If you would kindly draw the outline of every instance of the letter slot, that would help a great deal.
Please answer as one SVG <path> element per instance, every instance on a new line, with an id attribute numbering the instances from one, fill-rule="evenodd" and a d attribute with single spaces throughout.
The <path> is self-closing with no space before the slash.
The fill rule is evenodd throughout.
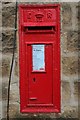
<path id="1" fill-rule="evenodd" d="M 26 26 L 28 27 L 24 26 L 24 32 L 27 33 L 27 32 L 31 33 L 35 32 L 34 33 L 40 32 L 44 33 L 42 32 L 50 32 L 51 34 L 51 32 L 55 33 L 56 31 L 56 27 L 54 26 Z"/>

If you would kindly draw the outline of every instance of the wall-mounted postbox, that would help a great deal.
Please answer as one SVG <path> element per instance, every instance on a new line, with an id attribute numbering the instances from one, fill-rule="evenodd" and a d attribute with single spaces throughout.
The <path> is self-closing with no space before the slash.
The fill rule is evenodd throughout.
<path id="1" fill-rule="evenodd" d="M 31 112 L 60 112 L 60 6 L 57 4 L 55 4 L 50 5 L 20 5 L 19 8 L 19 38 L 20 48 L 19 46 L 20 54 L 20 100 L 20 108 L 22 113 Z"/>

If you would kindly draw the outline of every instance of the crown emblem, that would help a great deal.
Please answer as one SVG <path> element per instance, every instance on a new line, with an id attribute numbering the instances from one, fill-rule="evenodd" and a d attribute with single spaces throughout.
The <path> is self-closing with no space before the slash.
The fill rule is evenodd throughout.
<path id="1" fill-rule="evenodd" d="M 35 15 L 36 17 L 36 21 L 38 22 L 42 22 L 42 19 L 44 15 L 43 14 L 39 12 L 39 13 Z"/>

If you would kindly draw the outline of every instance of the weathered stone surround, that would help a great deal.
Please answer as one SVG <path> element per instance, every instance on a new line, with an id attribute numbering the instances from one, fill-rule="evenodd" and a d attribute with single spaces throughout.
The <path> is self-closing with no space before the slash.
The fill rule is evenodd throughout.
<path id="1" fill-rule="evenodd" d="M 51 119 L 55 117 L 60 118 L 79 118 L 78 114 L 79 112 L 78 108 L 78 104 L 80 97 L 80 92 L 78 92 L 78 87 L 80 88 L 79 70 L 80 66 L 78 63 L 79 63 L 79 55 L 78 53 L 80 48 L 77 46 L 79 46 L 79 42 L 80 28 L 79 30 L 80 22 L 80 3 L 74 3 L 67 2 L 65 3 L 60 3 L 61 5 L 61 45 L 60 43 L 61 49 L 61 113 L 57 114 L 53 113 L 41 114 L 28 114 L 22 115 L 19 110 L 20 110 L 19 90 L 19 62 L 18 46 L 19 41 L 17 38 L 16 45 L 16 50 L 14 64 L 12 76 L 11 86 L 10 105 L 10 117 L 13 118 L 22 118 L 24 117 L 29 119 L 30 118 L 34 118 L 31 120 L 36 120 L 39 118 L 41 118 L 41 120 L 45 120 L 47 118 L 51 118 Z M 7 96 L 8 80 L 10 69 L 11 62 L 12 56 L 13 43 L 14 35 L 14 29 L 15 9 L 15 2 L 9 0 L 8 2 L 5 2 L 5 0 L 3 0 L 2 5 L 2 26 L 0 23 L 0 32 L 2 28 L 2 40 L 1 38 L 0 40 L 0 65 L 2 69 L 2 74 L 1 73 L 1 68 L 0 71 L 0 92 L 2 87 L 2 99 L 0 97 L 0 104 L 2 100 L 4 102 L 2 102 L 3 112 L 3 117 L 6 118 L 6 108 Z M 54 4 L 53 0 L 45 0 L 45 2 L 44 3 L 44 0 L 40 2 L 42 2 L 42 4 L 48 2 L 52 4 Z M 30 2 L 31 1 L 32 3 L 29 3 L 32 4 L 33 4 L 33 1 L 36 2 L 38 3 L 36 4 L 40 4 L 39 0 L 32 0 L 34 1 L 29 0 L 26 1 Z M 1 83 L 1 77 L 2 79 L 2 86 Z M 1 35 L 0 34 L 0 39 L 1 37 Z M 24 3 L 27 4 L 28 4 L 28 3 Z M 2 52 L 2 57 L 1 55 Z M 1 1 L 0 3 L 1 5 Z M 0 8 L 1 10 L 1 6 Z M 1 15 L 0 18 L 1 19 Z M 1 20 L 0 21 L 1 24 Z M 0 95 L 1 97 L 1 93 Z"/>

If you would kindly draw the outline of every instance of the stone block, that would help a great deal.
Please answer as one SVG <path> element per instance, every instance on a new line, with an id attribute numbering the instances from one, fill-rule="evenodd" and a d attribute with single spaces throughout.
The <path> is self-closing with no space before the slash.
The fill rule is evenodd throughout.
<path id="1" fill-rule="evenodd" d="M 2 41 L 0 41 L 0 52 L 2 52 Z"/>
<path id="2" fill-rule="evenodd" d="M 0 119 L 2 119 L 2 101 L 0 101 Z"/>
<path id="3" fill-rule="evenodd" d="M 8 76 L 9 76 L 10 70 L 10 61 L 11 59 L 5 56 L 5 57 L 2 58 L 2 75 L 3 77 Z"/>
<path id="4" fill-rule="evenodd" d="M 80 82 L 76 81 L 75 83 L 74 81 L 74 95 L 75 101 L 79 101 L 80 99 Z"/>
<path id="5" fill-rule="evenodd" d="M 2 28 L 0 28 L 0 52 L 2 52 Z"/>
<path id="6" fill-rule="evenodd" d="M 9 78 L 10 77 L 6 76 L 2 78 L 2 100 L 5 101 L 7 100 L 8 96 L 7 97 L 8 93 L 8 86 Z M 4 102 L 3 101 L 3 103 L 4 103 Z"/>
<path id="7" fill-rule="evenodd" d="M 19 60 L 16 56 L 15 60 L 15 64 L 14 71 L 16 76 L 19 76 Z"/>
<path id="8" fill-rule="evenodd" d="M 2 76 L 2 56 L 0 56 L 0 76 Z"/>
<path id="9" fill-rule="evenodd" d="M 79 36 L 80 32 L 78 31 L 69 31 L 69 29 L 66 33 L 65 30 L 63 33 L 62 31 L 61 38 L 61 45 L 62 53 L 76 52 L 78 52 L 80 48 L 79 47 L 80 45 L 79 40 Z"/>
<path id="10" fill-rule="evenodd" d="M 15 104 L 10 104 L 10 110 L 9 115 L 10 113 L 10 118 L 17 118 L 20 113 L 19 108 L 19 104 L 13 103 Z"/>
<path id="11" fill-rule="evenodd" d="M 78 120 L 78 108 L 74 106 L 67 106 L 69 105 L 65 106 L 64 109 L 63 107 L 64 111 L 61 115 L 61 116 L 63 119 L 64 120 L 66 117 L 66 119 L 70 119 L 73 120 L 71 119 Z M 62 119 L 61 118 L 61 120 L 62 120 Z"/>
<path id="12" fill-rule="evenodd" d="M 67 76 L 75 74 L 76 76 L 78 73 L 78 59 L 75 57 L 62 57 L 62 73 L 66 75 L 66 76 L 69 75 Z"/>
<path id="13" fill-rule="evenodd" d="M 2 4 L 0 2 L 0 27 L 2 27 L 2 6 L 1 8 Z"/>
<path id="14" fill-rule="evenodd" d="M 80 80 L 80 56 L 78 56 L 78 70 L 79 82 Z M 79 55 L 79 54 L 78 53 L 78 55 Z"/>
<path id="15" fill-rule="evenodd" d="M 7 100 L 8 98 L 7 94 L 8 96 L 8 83 L 4 82 L 6 83 L 2 83 L 2 100 Z M 6 79 L 6 78 L 5 77 L 5 79 Z"/>
<path id="16" fill-rule="evenodd" d="M 67 53 L 68 52 L 67 47 L 67 32 L 63 31 L 65 32 L 62 32 L 61 37 L 61 43 L 60 46 L 61 44 L 61 49 L 62 53 Z"/>
<path id="17" fill-rule="evenodd" d="M 7 31 L 8 30 L 4 30 L 2 34 L 2 52 L 5 53 L 12 53 L 13 52 L 13 48 L 14 36 L 14 32 L 9 30 Z M 16 44 L 15 47 L 16 49 Z"/>
<path id="18" fill-rule="evenodd" d="M 67 34 L 67 50 L 71 52 L 78 51 L 79 50 L 78 45 L 79 38 L 78 37 L 80 33 L 79 31 L 69 31 Z"/>
<path id="19" fill-rule="evenodd" d="M 20 99 L 19 92 L 19 85 L 18 87 L 17 83 L 13 83 L 15 84 L 11 84 L 11 90 L 10 94 L 11 92 L 10 96 L 10 100 L 11 102 L 15 102 L 20 103 L 19 97 Z"/>
<path id="20" fill-rule="evenodd" d="M 2 7 L 2 26 L 5 27 L 13 27 L 14 28 L 15 14 L 15 7 L 13 2 L 13 6 L 10 6 L 8 3 L 5 7 L 3 2 Z M 6 2 L 5 1 L 5 3 L 6 3 Z"/>
<path id="21" fill-rule="evenodd" d="M 2 79 L 0 75 L 0 102 L 2 99 Z"/>
<path id="22" fill-rule="evenodd" d="M 64 29 L 66 27 L 70 27 L 72 24 L 72 12 L 70 4 L 65 2 L 66 3 L 61 3 L 62 11 L 61 13 L 62 17 L 62 29 Z"/>
<path id="23" fill-rule="evenodd" d="M 80 1 L 76 7 L 78 10 L 77 18 L 78 22 L 78 28 L 80 31 Z"/>
<path id="24" fill-rule="evenodd" d="M 70 104 L 71 93 L 70 84 L 69 82 L 65 81 L 64 83 L 64 80 L 61 84 L 62 89 L 61 93 L 62 91 L 62 103 L 63 105 L 67 105 Z"/>
<path id="25" fill-rule="evenodd" d="M 7 101 L 3 100 L 5 101 L 2 101 L 2 114 L 3 118 L 6 118 L 7 109 L 4 108 L 7 108 Z"/>

